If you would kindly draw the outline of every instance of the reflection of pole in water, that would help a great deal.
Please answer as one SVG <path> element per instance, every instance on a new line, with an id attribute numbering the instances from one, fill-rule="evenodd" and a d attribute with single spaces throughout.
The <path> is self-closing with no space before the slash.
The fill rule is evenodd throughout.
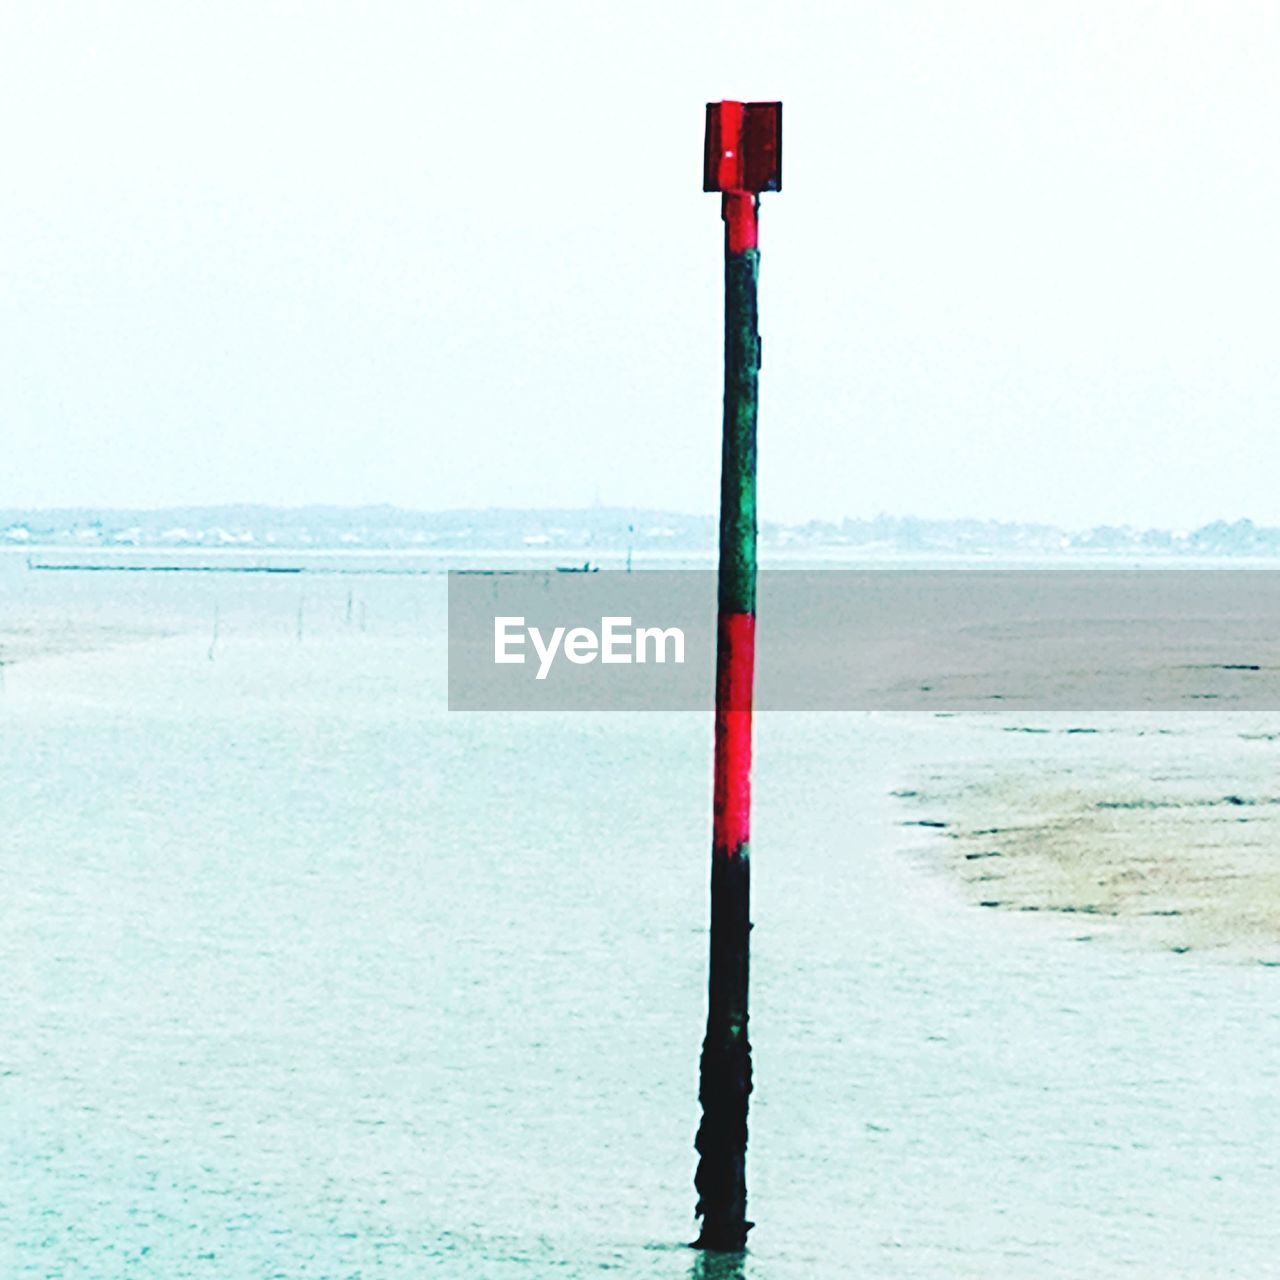
<path id="1" fill-rule="evenodd" d="M 215 650 L 219 638 L 220 620 L 219 603 L 215 601 L 214 606 L 211 638 L 207 653 L 208 660 L 212 662 L 215 658 Z"/>
<path id="2" fill-rule="evenodd" d="M 729 1253 L 704 1251 L 696 1254 L 689 1275 L 689 1280 L 744 1280 L 744 1254 L 740 1252 Z"/>
<path id="3" fill-rule="evenodd" d="M 352 624 L 353 616 L 353 594 L 350 589 L 347 594 L 346 602 L 345 619 L 346 625 L 349 626 Z"/>
<path id="4" fill-rule="evenodd" d="M 304 606 L 305 596 L 300 595 L 298 603 L 296 619 L 296 639 L 299 644 L 303 639 L 303 626 Z"/>

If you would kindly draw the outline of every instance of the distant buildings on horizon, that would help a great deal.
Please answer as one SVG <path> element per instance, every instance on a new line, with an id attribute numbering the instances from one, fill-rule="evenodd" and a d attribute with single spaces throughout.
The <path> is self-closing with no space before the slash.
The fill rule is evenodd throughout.
<path id="1" fill-rule="evenodd" d="M 610 508 L 417 512 L 391 507 L 277 509 L 252 505 L 146 511 L 73 509 L 54 511 L 0 510 L 0 546 L 103 548 L 351 549 L 382 550 L 588 549 L 598 551 L 710 551 L 716 544 L 715 518 L 647 509 Z M 873 518 L 791 524 L 764 522 L 760 536 L 762 548 L 879 550 L 943 554 L 996 553 L 1056 554 L 1065 552 L 1218 555 L 1280 555 L 1280 528 L 1259 527 L 1250 520 L 1216 521 L 1184 533 L 1113 525 L 1072 532 L 1050 525 L 978 520 L 932 520 L 881 515 Z"/>

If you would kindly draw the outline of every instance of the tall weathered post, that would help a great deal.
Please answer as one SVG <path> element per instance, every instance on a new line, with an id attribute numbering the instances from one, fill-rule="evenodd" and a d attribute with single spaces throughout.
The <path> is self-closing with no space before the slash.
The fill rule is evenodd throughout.
<path id="1" fill-rule="evenodd" d="M 747 1236 L 745 1169 L 748 1101 L 752 1086 L 748 1020 L 750 906 L 749 826 L 756 593 L 756 475 L 757 391 L 760 354 L 757 314 L 759 192 L 781 190 L 781 103 L 723 102 L 707 104 L 703 190 L 721 192 L 725 237 L 725 359 L 720 526 L 710 945 L 709 1014 L 701 1061 L 700 1099 L 703 1113 L 695 1144 L 700 1156 L 695 1180 L 702 1226 L 698 1247 L 727 1251 L 742 1250 Z"/>

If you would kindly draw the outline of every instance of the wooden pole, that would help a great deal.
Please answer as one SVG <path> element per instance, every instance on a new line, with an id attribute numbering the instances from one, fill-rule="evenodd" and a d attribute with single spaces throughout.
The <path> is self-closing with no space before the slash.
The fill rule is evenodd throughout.
<path id="1" fill-rule="evenodd" d="M 709 106 L 705 186 L 722 192 L 722 214 L 725 224 L 725 316 L 723 436 L 720 520 L 708 1027 L 702 1048 L 700 1094 L 703 1115 L 695 1143 L 699 1158 L 695 1181 L 702 1224 L 698 1247 L 735 1252 L 744 1248 L 751 1223 L 747 1220 L 746 1163 L 748 1100 L 753 1085 L 748 1026 L 750 906 L 750 781 L 755 638 L 757 521 L 757 403 L 760 348 L 757 320 L 759 190 L 777 189 L 780 146 L 780 104 L 722 103 Z M 751 146 L 749 112 L 768 113 Z"/>

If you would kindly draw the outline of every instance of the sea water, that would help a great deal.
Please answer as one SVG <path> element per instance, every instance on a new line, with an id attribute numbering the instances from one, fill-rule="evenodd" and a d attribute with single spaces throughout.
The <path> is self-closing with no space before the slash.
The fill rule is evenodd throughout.
<path id="1" fill-rule="evenodd" d="M 0 703 L 0 1276 L 70 1280 L 311 1277 L 812 1277 L 1260 1277 L 1275 1273 L 1280 1229 L 1280 971 L 1078 942 L 1079 930 L 970 908 L 916 855 L 891 794 L 936 762 L 975 749 L 962 724 L 918 716 L 768 715 L 758 720 L 753 859 L 751 1246 L 745 1258 L 720 1263 L 691 1251 L 699 1047 L 705 1018 L 711 746 L 709 715 L 450 714 L 445 699 L 445 585 L 439 573 L 363 573 L 377 562 L 312 556 L 303 575 L 42 573 L 0 556 L 0 620 L 118 628 L 124 641 L 7 666 Z M 379 567 L 431 569 L 432 562 L 390 558 Z"/>

